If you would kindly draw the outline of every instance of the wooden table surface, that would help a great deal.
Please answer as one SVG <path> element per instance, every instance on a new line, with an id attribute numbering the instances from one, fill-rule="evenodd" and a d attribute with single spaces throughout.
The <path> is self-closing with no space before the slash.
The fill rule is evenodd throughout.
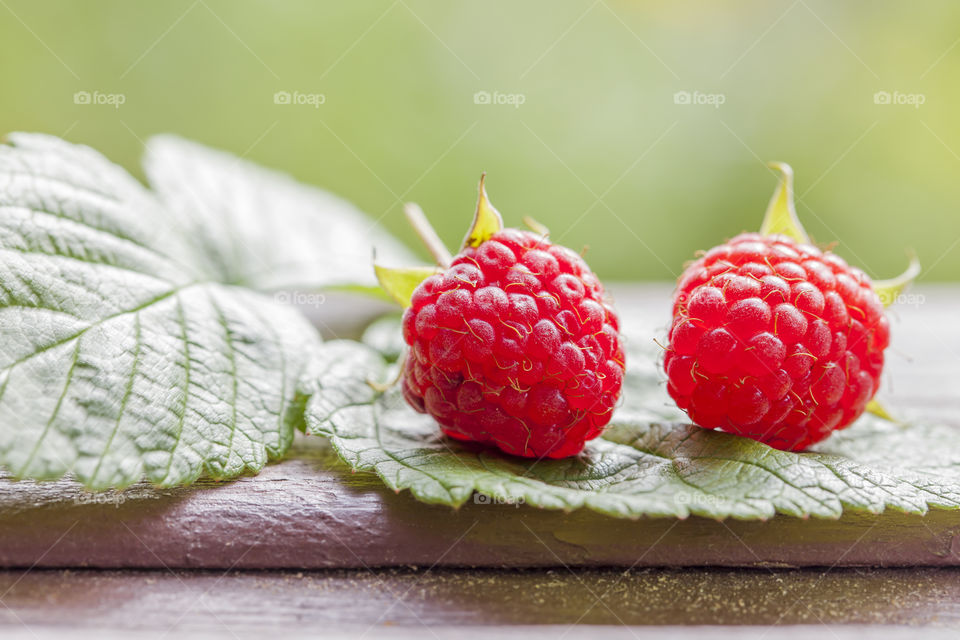
<path id="1" fill-rule="evenodd" d="M 228 483 L 162 491 L 140 486 L 127 493 L 92 498 L 66 481 L 41 485 L 0 480 L 0 568 L 0 632 L 3 638 L 58 638 L 65 630 L 98 637 L 251 637 L 270 633 L 348 636 L 476 635 L 496 624 L 501 635 L 636 637 L 664 629 L 661 625 L 756 625 L 670 630 L 677 637 L 804 637 L 829 631 L 839 639 L 865 632 L 855 625 L 892 625 L 883 634 L 903 638 L 912 631 L 896 625 L 960 628 L 960 514 L 846 516 L 835 522 L 777 517 L 765 523 L 647 520 L 628 522 L 580 512 L 569 514 L 470 503 L 458 511 L 424 505 L 384 489 L 375 479 L 343 469 L 316 438 L 258 476 Z M 960 426 L 960 309 L 960 287 L 928 286 L 915 289 L 909 304 L 893 311 L 894 339 L 882 393 L 893 408 Z M 669 286 L 647 285 L 614 288 L 624 321 L 663 330 L 669 303 Z M 355 330 L 355 316 L 375 309 L 351 303 L 352 318 L 321 309 L 317 325 L 341 336 Z M 528 624 L 560 626 L 523 629 Z"/>

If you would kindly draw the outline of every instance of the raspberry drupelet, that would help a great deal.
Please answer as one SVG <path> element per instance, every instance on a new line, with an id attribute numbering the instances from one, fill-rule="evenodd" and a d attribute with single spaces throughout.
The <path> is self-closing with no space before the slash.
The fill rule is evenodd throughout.
<path id="1" fill-rule="evenodd" d="M 578 454 L 587 441 L 598 436 L 609 421 L 620 393 L 624 374 L 624 355 L 617 316 L 599 281 L 581 257 L 569 249 L 551 243 L 543 234 L 504 228 L 473 244 L 467 243 L 448 268 L 423 280 L 415 289 L 403 317 L 403 337 L 409 348 L 402 374 L 402 391 L 410 406 L 435 418 L 444 433 L 455 439 L 491 444 L 510 454 L 535 458 L 562 458 Z"/>
<path id="2" fill-rule="evenodd" d="M 785 175 L 764 222 L 765 233 L 745 233 L 704 253 L 683 272 L 673 299 L 673 318 L 664 363 L 670 396 L 695 424 L 746 436 L 783 450 L 802 450 L 850 424 L 862 414 L 877 391 L 891 332 L 880 295 L 868 276 L 829 251 L 822 251 L 808 242 L 792 206 L 791 173 L 786 165 L 776 165 Z M 915 263 L 900 280 L 883 284 L 882 290 L 905 286 L 919 268 Z"/>

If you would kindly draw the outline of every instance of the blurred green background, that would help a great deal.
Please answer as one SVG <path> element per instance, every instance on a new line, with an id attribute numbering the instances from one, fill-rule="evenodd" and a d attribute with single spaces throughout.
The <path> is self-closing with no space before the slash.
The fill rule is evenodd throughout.
<path id="1" fill-rule="evenodd" d="M 776 181 L 763 162 L 776 159 L 791 163 L 796 171 L 799 215 L 818 243 L 839 242 L 837 251 L 875 277 L 893 276 L 905 266 L 904 248 L 915 248 L 925 265 L 924 281 L 960 278 L 960 3 L 950 0 L 909 3 L 889 1 L 836 3 L 820 0 L 643 3 L 620 0 L 456 3 L 403 0 L 359 2 L 184 0 L 157 2 L 0 0 L 0 129 L 44 131 L 92 145 L 136 173 L 144 140 L 156 132 L 174 132 L 283 170 L 350 199 L 414 246 L 401 212 L 401 201 L 417 200 L 451 246 L 461 239 L 471 216 L 478 176 L 487 170 L 490 198 L 515 226 L 525 214 L 541 220 L 564 245 L 590 247 L 588 259 L 601 276 L 613 279 L 673 279 L 693 253 L 741 231 L 756 229 Z M 94 102 L 122 94 L 123 105 L 75 103 L 74 93 L 86 91 Z M 295 104 L 276 104 L 275 93 L 288 92 Z"/>

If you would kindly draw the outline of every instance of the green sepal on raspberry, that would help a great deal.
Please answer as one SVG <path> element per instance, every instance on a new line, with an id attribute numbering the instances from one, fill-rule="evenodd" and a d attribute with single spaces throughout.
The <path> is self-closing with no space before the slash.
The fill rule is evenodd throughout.
<path id="1" fill-rule="evenodd" d="M 408 351 L 400 372 L 403 396 L 415 410 L 432 415 L 446 435 L 454 439 L 495 446 L 507 453 L 530 458 L 562 458 L 579 454 L 588 440 L 598 437 L 610 420 L 621 391 L 625 363 L 618 317 L 603 287 L 579 254 L 551 242 L 544 227 L 528 222 L 535 231 L 504 228 L 501 215 L 488 201 L 482 177 L 475 218 L 458 254 L 450 258 L 417 207 L 406 212 L 439 263 L 439 268 L 395 269 L 375 266 L 382 287 L 404 306 L 403 335 Z"/>
<path id="2" fill-rule="evenodd" d="M 744 233 L 706 252 L 683 271 L 673 298 L 673 316 L 664 363 L 670 396 L 696 425 L 749 437 L 780 449 L 799 451 L 829 436 L 833 431 L 847 427 L 867 409 L 883 412 L 872 400 L 878 389 L 891 329 L 883 309 L 918 275 L 919 265 L 914 257 L 908 270 L 898 279 L 874 283 L 865 273 L 833 253 L 814 246 L 798 221 L 793 201 L 792 170 L 785 164 L 774 163 L 782 178 L 769 206 L 760 233 Z"/>

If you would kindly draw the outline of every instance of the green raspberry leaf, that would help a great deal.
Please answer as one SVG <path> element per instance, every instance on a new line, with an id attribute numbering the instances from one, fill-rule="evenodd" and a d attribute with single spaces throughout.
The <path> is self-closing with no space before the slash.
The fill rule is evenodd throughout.
<path id="1" fill-rule="evenodd" d="M 567 510 L 585 508 L 616 517 L 686 517 L 692 514 L 714 518 L 767 519 L 779 513 L 799 517 L 838 518 L 845 510 L 878 513 L 888 509 L 920 514 L 931 508 L 960 508 L 960 454 L 951 430 L 935 425 L 900 426 L 869 416 L 823 444 L 818 452 L 798 454 L 776 450 L 755 441 L 683 423 L 664 392 L 656 368 L 657 354 L 650 349 L 636 349 L 629 355 L 624 391 L 626 400 L 603 437 L 590 442 L 582 456 L 570 459 L 533 461 L 510 457 L 492 450 L 463 445 L 442 437 L 433 419 L 409 409 L 396 386 L 382 395 L 367 383 L 390 381 L 396 369 L 368 345 L 341 342 L 324 344 L 307 393 L 316 392 L 307 403 L 306 420 L 310 432 L 328 436 L 340 457 L 354 469 L 374 472 L 393 490 L 407 490 L 424 502 L 460 506 L 476 492 L 490 498 L 489 502 L 523 503 L 543 508 Z M 373 335 L 382 335 L 383 325 Z"/>
<path id="2" fill-rule="evenodd" d="M 296 182 L 290 176 L 252 164 L 229 154 L 169 135 L 150 138 L 144 163 L 148 181 L 167 210 L 179 216 L 199 255 L 205 256 L 208 270 L 214 272 L 217 281 L 263 290 L 340 287 L 355 290 L 359 287 L 378 288 L 371 264 L 372 248 L 389 264 L 403 264 L 414 260 L 411 254 L 377 224 L 346 201 L 326 191 Z"/>
<path id="3" fill-rule="evenodd" d="M 302 261 L 311 245 L 319 255 L 334 245 L 361 247 L 380 234 L 362 216 L 326 194 L 246 164 L 232 166 L 228 156 L 168 137 L 151 144 L 149 171 L 160 197 L 94 151 L 43 135 L 14 134 L 0 149 L 0 463 L 18 478 L 52 479 L 70 473 L 90 488 L 123 487 L 144 478 L 161 485 L 183 484 L 204 476 L 227 478 L 261 469 L 268 459 L 284 454 L 302 420 L 302 404 L 295 402 L 296 381 L 321 342 L 315 330 L 300 313 L 238 283 L 264 288 L 293 283 L 294 268 L 287 260 Z M 360 259 L 340 253 L 295 269 L 310 285 L 373 282 L 367 250 Z"/>

